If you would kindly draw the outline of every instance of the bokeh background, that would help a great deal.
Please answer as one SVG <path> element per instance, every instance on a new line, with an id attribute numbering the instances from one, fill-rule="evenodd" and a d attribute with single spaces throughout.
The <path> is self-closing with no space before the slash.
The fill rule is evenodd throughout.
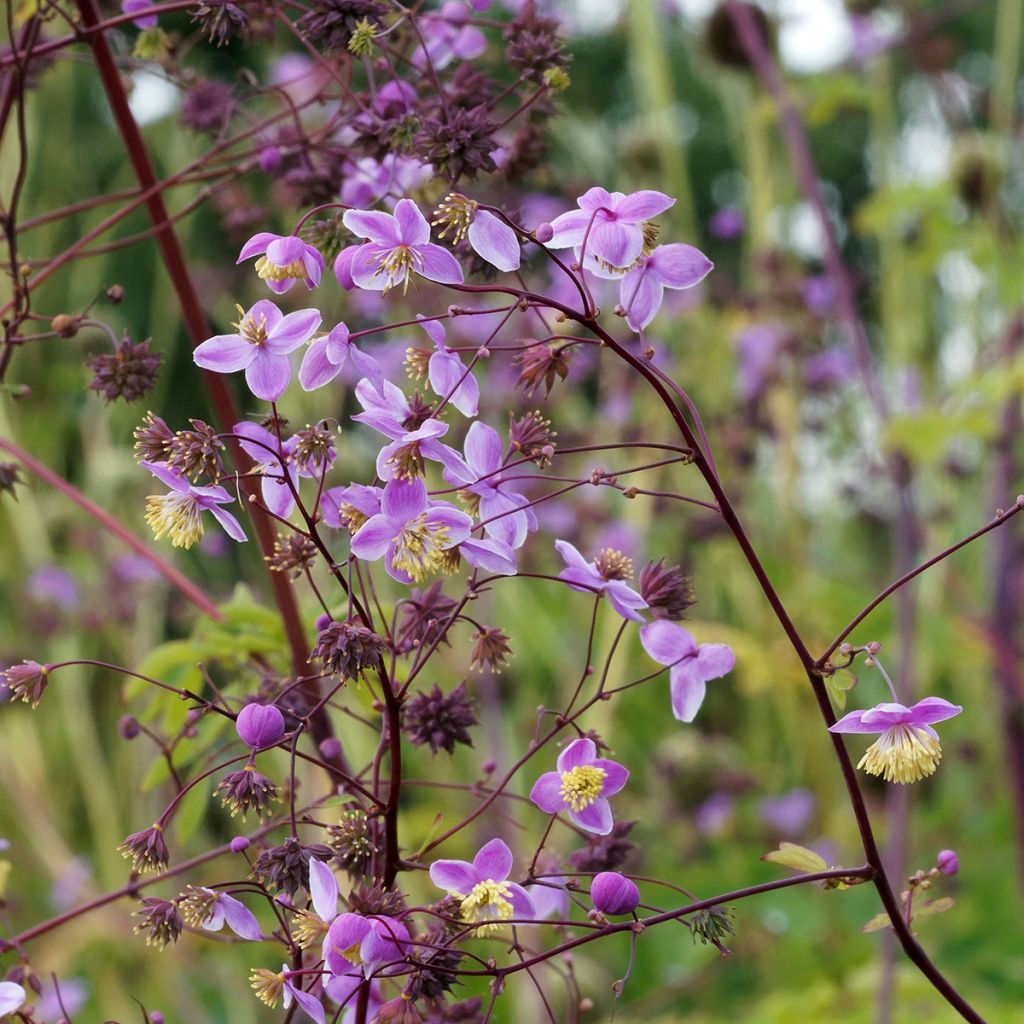
<path id="1" fill-rule="evenodd" d="M 569 28 L 572 85 L 561 97 L 545 165 L 528 180 L 530 209 L 558 209 L 596 182 L 612 190 L 654 186 L 680 198 L 661 222 L 663 237 L 698 244 L 717 264 L 701 292 L 673 296 L 650 338 L 703 412 L 721 474 L 796 622 L 817 650 L 892 577 L 901 514 L 883 459 L 899 452 L 912 470 L 918 551 L 931 553 L 980 526 L 1024 489 L 1017 409 L 1024 373 L 1017 322 L 1024 301 L 1021 2 L 780 0 L 769 5 L 788 89 L 804 121 L 892 415 L 882 423 L 866 399 L 823 272 L 821 229 L 797 184 L 774 106 L 705 0 L 558 3 Z M 665 686 L 640 687 L 592 719 L 634 774 L 618 816 L 636 820 L 634 868 L 705 896 L 780 876 L 759 858 L 783 839 L 810 845 L 835 864 L 860 864 L 858 836 L 806 681 L 731 539 L 714 517 L 593 491 L 545 521 L 593 548 L 610 539 L 642 560 L 661 555 L 682 562 L 694 581 L 693 632 L 735 647 L 737 671 L 712 687 L 695 727 L 668 720 Z M 902 803 L 873 779 L 861 778 L 883 841 L 903 846 L 902 872 L 931 867 L 940 848 L 955 848 L 962 871 L 941 884 L 954 909 L 915 925 L 932 956 L 989 1021 L 1024 1021 L 1020 782 L 1008 768 L 1007 747 L 1024 699 L 1013 627 L 1023 560 L 1016 520 L 919 579 L 901 631 L 891 602 L 874 613 L 852 639 L 881 641 L 883 660 L 916 691 L 963 703 L 965 713 L 943 729 L 945 762 Z M 170 558 L 233 613 L 213 627 L 58 493 L 34 481 L 0 500 L 0 662 L 110 659 L 175 682 L 198 682 L 196 660 L 211 660 L 226 680 L 242 674 L 240 651 L 283 646 L 256 551 L 210 542 Z M 173 729 L 187 709 L 137 691 L 112 674 L 70 669 L 52 684 L 39 711 L 0 705 L 0 834 L 5 841 L 3 932 L 11 933 L 125 883 L 117 841 L 151 821 L 164 781 L 152 744 L 120 739 L 115 724 L 125 712 Z M 955 1017 L 920 975 L 897 958 L 888 969 L 885 936 L 859 931 L 878 908 L 870 886 L 840 893 L 799 887 L 739 903 L 729 959 L 674 926 L 646 934 L 615 1019 L 630 1022 L 954 1021 Z M 146 406 L 105 405 L 87 386 L 84 356 L 106 344 L 98 333 L 23 347 L 0 399 L 0 434 L 16 440 L 143 536 L 146 481 L 132 459 L 132 431 L 148 406 L 174 424 L 208 413 L 174 297 L 151 239 L 76 261 L 37 292 L 36 307 L 52 314 L 80 309 L 115 282 L 126 290 L 122 305 L 97 304 L 97 316 L 136 338 L 152 337 L 166 364 Z M 247 989 L 254 951 L 189 937 L 160 954 L 132 935 L 131 901 L 118 902 L 31 943 L 31 963 L 45 981 L 54 970 L 77 1020 L 139 1020 L 137 1001 L 175 1021 L 250 1023 L 274 1018 Z M 590 607 L 552 588 L 496 587 L 486 611 L 511 634 L 516 658 L 502 676 L 477 679 L 483 727 L 449 765 L 416 750 L 411 775 L 473 780 L 486 755 L 508 764 L 532 733 L 535 709 L 580 671 Z M 89 57 L 72 50 L 44 70 L 28 102 L 29 164 L 23 218 L 134 183 Z M 257 174 L 212 195 L 178 226 L 209 314 L 219 323 L 260 295 L 248 270 L 232 266 L 249 226 L 225 212 L 252 208 L 257 227 L 287 231 L 298 210 L 280 183 Z M 628 387 L 618 368 L 586 365 L 551 400 L 563 436 L 670 438 L 662 416 Z M 179 125 L 180 90 L 156 64 L 133 74 L 132 102 L 160 171 L 184 165 L 208 144 Z M 247 49 L 196 47 L 187 63 L 237 85 L 243 67 L 265 80 L 290 42 L 281 37 Z M 605 1020 L 629 953 L 625 938 L 580 951 L 572 966 Z M 172 840 L 184 856 L 226 841 L 239 827 L 203 793 L 186 805 Z M 20 240 L 23 259 L 46 260 L 97 221 L 86 212 L 37 225 Z M 461 805 L 410 787 L 401 826 L 411 845 Z M 861 668 L 838 681 L 833 696 L 854 708 L 886 699 L 878 675 Z M 527 983 L 501 1002 L 504 1022 L 541 1020 Z M 322 413 L 309 396 L 289 393 L 283 411 L 295 423 Z M 648 669 L 635 643 L 612 666 L 623 681 Z M 335 288 L 317 300 L 337 318 L 361 316 Z M 370 456 L 369 439 L 350 434 L 341 447 L 354 466 Z M 102 243 L 128 238 L 148 225 L 142 213 L 125 219 Z M 10 181 L 16 157 L 9 136 L 0 152 L 0 178 Z M 596 645 L 607 651 L 617 623 L 601 618 Z M 175 210 L 200 196 L 191 185 L 175 191 Z M 165 27 L 188 35 L 187 16 L 173 15 Z"/>

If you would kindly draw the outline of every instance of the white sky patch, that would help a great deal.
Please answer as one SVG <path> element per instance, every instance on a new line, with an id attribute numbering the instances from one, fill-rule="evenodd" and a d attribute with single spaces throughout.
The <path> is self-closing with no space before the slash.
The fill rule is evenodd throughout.
<path id="1" fill-rule="evenodd" d="M 174 110 L 178 102 L 178 89 L 164 78 L 152 72 L 143 70 L 135 73 L 132 78 L 132 87 L 128 99 L 131 111 L 136 121 L 142 126 L 159 120 Z"/>
<path id="2" fill-rule="evenodd" d="M 628 17 L 628 9 L 621 0 L 572 0 L 572 12 L 565 12 L 572 28 L 584 34 L 600 34 L 613 29 L 621 13 Z M 558 5 L 555 5 L 554 11 L 558 12 Z"/>
<path id="3" fill-rule="evenodd" d="M 813 73 L 823 71 L 843 61 L 851 53 L 852 35 L 848 18 L 841 0 L 780 0 L 776 10 L 780 18 L 779 41 L 780 55 L 784 64 L 797 73 Z"/>

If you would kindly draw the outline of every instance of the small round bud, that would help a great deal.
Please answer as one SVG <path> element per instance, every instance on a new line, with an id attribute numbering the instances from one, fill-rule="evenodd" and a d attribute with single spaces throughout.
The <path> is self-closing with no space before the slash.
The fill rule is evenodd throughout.
<path id="1" fill-rule="evenodd" d="M 75 336 L 78 332 L 78 322 L 77 318 L 64 314 L 59 314 L 52 319 L 51 324 L 51 328 L 60 338 L 69 339 Z"/>
<path id="2" fill-rule="evenodd" d="M 342 747 L 340 741 L 334 737 L 329 737 L 320 742 L 319 747 L 319 751 L 322 757 L 328 761 L 338 759 L 342 752 Z"/>
<path id="3" fill-rule="evenodd" d="M 165 1024 L 165 1017 L 161 1012 L 155 1011 L 149 1015 L 150 1024 Z"/>
<path id="4" fill-rule="evenodd" d="M 489 758 L 482 763 L 481 768 L 484 775 L 491 775 L 497 769 L 497 761 Z"/>
<path id="5" fill-rule="evenodd" d="M 593 1009 L 594 1004 L 592 999 L 586 997 L 579 1001 L 579 1012 L 586 1013 Z"/>
<path id="6" fill-rule="evenodd" d="M 197 722 L 205 712 L 199 708 L 194 708 L 187 712 L 186 721 L 191 725 Z"/>
<path id="7" fill-rule="evenodd" d="M 591 887 L 591 898 L 595 908 L 606 915 L 615 916 L 632 913 L 639 904 L 640 898 L 639 890 L 635 883 L 617 872 L 602 872 L 594 876 Z"/>
<path id="8" fill-rule="evenodd" d="M 230 841 L 230 848 L 233 853 L 240 853 L 247 849 L 250 845 L 250 840 L 244 836 L 237 836 Z"/>
<path id="9" fill-rule="evenodd" d="M 141 728 L 137 720 L 132 715 L 125 715 L 119 719 L 117 727 L 120 737 L 125 740 L 131 740 L 135 738 L 139 735 Z"/>
<path id="10" fill-rule="evenodd" d="M 537 241 L 543 244 L 548 242 L 554 237 L 554 229 L 550 223 L 546 222 L 539 224 L 533 233 Z"/>
<path id="11" fill-rule="evenodd" d="M 114 305 L 120 304 L 123 300 L 125 296 L 125 289 L 119 283 L 111 286 L 106 290 L 105 295 L 107 301 Z"/>
<path id="12" fill-rule="evenodd" d="M 266 174 L 270 174 L 276 171 L 280 168 L 283 159 L 282 153 L 279 147 L 271 145 L 267 146 L 260 150 L 258 157 L 258 163 L 261 170 Z"/>
<path id="13" fill-rule="evenodd" d="M 866 649 L 871 655 L 875 655 L 879 652 L 881 648 L 881 644 L 876 641 L 871 641 L 866 645 Z"/>
<path id="14" fill-rule="evenodd" d="M 324 630 L 331 624 L 333 620 L 331 616 L 325 613 L 318 616 L 315 621 L 314 628 L 318 633 Z"/>
<path id="15" fill-rule="evenodd" d="M 938 854 L 936 862 L 940 872 L 951 876 L 957 874 L 959 869 L 959 863 L 957 854 L 953 850 L 945 849 Z"/>
<path id="16" fill-rule="evenodd" d="M 276 706 L 251 703 L 242 709 L 236 721 L 236 731 L 240 739 L 249 746 L 255 749 L 260 749 L 274 744 L 280 740 L 285 730 L 284 716 Z"/>

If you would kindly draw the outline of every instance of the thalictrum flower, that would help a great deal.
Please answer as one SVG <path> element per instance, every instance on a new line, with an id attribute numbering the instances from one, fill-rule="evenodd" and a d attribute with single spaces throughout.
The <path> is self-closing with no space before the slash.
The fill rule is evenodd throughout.
<path id="1" fill-rule="evenodd" d="M 280 972 L 276 973 L 264 968 L 254 969 L 250 977 L 250 983 L 258 998 L 271 1008 L 276 1007 L 279 996 L 285 1010 L 290 1009 L 293 999 L 303 1011 L 318 1024 L 325 1024 L 326 1016 L 322 1005 L 318 999 L 301 989 L 303 974 L 290 971 L 288 964 L 282 964 Z"/>
<path id="2" fill-rule="evenodd" d="M 343 974 L 333 976 L 327 980 L 324 987 L 329 997 L 343 1008 L 339 1024 L 355 1024 L 357 1014 L 360 988 L 369 985 L 367 1019 L 372 1021 L 377 1011 L 383 1003 L 383 990 L 375 980 L 367 980 L 360 974 Z"/>
<path id="3" fill-rule="evenodd" d="M 242 421 L 234 425 L 233 432 L 240 440 L 241 446 L 254 462 L 254 469 L 262 474 L 261 485 L 261 494 L 264 504 L 275 514 L 283 518 L 289 517 L 296 506 L 292 488 L 298 485 L 299 467 L 289 457 L 294 446 L 294 438 L 286 440 L 283 444 L 279 443 L 277 436 L 267 429 L 252 421 Z"/>
<path id="4" fill-rule="evenodd" d="M 508 484 L 502 484 L 503 448 L 499 432 L 479 421 L 475 421 L 467 433 L 464 446 L 465 459 L 445 467 L 444 478 L 479 498 L 479 514 L 485 530 L 490 536 L 514 548 L 520 547 L 526 539 L 527 531 L 537 529 L 537 520 L 525 496 Z"/>
<path id="5" fill-rule="evenodd" d="M 380 366 L 376 359 L 362 352 L 349 341 L 349 331 L 344 323 L 338 323 L 329 334 L 314 341 L 306 351 L 299 372 L 299 381 L 304 391 L 316 390 L 333 380 L 341 371 L 347 358 L 351 358 L 356 368 L 378 391 L 382 391 L 384 380 Z"/>
<path id="6" fill-rule="evenodd" d="M 274 704 L 264 705 L 254 702 L 242 707 L 235 722 L 236 732 L 242 742 L 256 750 L 264 749 L 279 742 L 285 731 L 285 721 L 282 712 Z"/>
<path id="7" fill-rule="evenodd" d="M 256 397 L 268 401 L 276 401 L 284 392 L 292 376 L 288 354 L 308 341 L 320 325 L 322 315 L 315 309 L 302 310 L 284 315 L 277 306 L 267 300 L 260 300 L 238 320 L 238 334 L 213 336 L 194 350 L 193 357 L 196 364 L 205 369 L 221 373 L 229 373 L 244 369 L 248 386 Z"/>
<path id="8" fill-rule="evenodd" d="M 515 231 L 506 223 L 487 210 L 481 210 L 477 202 L 459 193 L 449 193 L 435 211 L 434 225 L 445 225 L 440 237 L 444 238 L 449 230 L 453 231 L 452 242 L 457 243 L 463 236 L 467 237 L 470 245 L 480 257 L 501 271 L 511 271 L 519 268 L 521 261 L 521 246 Z"/>
<path id="9" fill-rule="evenodd" d="M 626 311 L 626 322 L 632 330 L 639 331 L 645 328 L 654 318 L 661 306 L 664 288 L 687 289 L 699 283 L 713 268 L 711 261 L 695 247 L 683 244 L 670 244 L 656 247 L 649 255 L 641 256 L 637 262 L 623 277 L 620 286 L 620 303 Z"/>
<path id="10" fill-rule="evenodd" d="M 126 14 L 139 14 L 140 16 L 133 19 L 133 24 L 140 29 L 156 28 L 158 24 L 158 16 L 152 13 L 148 14 L 142 12 L 148 11 L 153 5 L 153 0 L 122 0 L 121 9 Z"/>
<path id="11" fill-rule="evenodd" d="M 325 523 L 334 528 L 346 528 L 353 532 L 369 519 L 381 511 L 383 488 L 355 483 L 346 486 L 330 488 L 323 493 L 319 507 Z"/>
<path id="12" fill-rule="evenodd" d="M 542 810 L 550 814 L 566 812 L 575 824 L 587 831 L 603 835 L 610 833 L 613 826 L 612 812 L 607 797 L 620 791 L 628 780 L 629 771 L 617 762 L 597 757 L 596 743 L 586 737 L 570 742 L 557 758 L 557 770 L 543 774 L 532 787 L 530 800 Z"/>
<path id="13" fill-rule="evenodd" d="M 586 237 L 586 255 L 592 255 L 612 268 L 627 269 L 640 256 L 644 245 L 643 223 L 674 205 L 675 199 L 657 191 L 644 190 L 625 195 L 619 192 L 611 193 L 600 187 L 593 187 L 578 199 L 579 209 L 558 215 L 551 223 L 554 234 L 546 244 L 550 248 L 581 248 Z"/>
<path id="14" fill-rule="evenodd" d="M 591 898 L 595 908 L 602 913 L 611 916 L 618 916 L 632 913 L 639 906 L 640 896 L 638 888 L 632 880 L 617 872 L 601 872 L 594 877 L 591 883 Z"/>
<path id="15" fill-rule="evenodd" d="M 433 174 L 431 166 L 409 157 L 387 154 L 380 161 L 370 156 L 361 158 L 353 164 L 347 164 L 341 187 L 341 201 L 349 206 L 359 208 L 373 205 L 379 200 L 391 197 L 399 199 L 417 190 L 429 181 Z M 379 90 L 374 104 L 380 106 L 380 95 L 389 86 L 406 85 L 406 83 L 391 82 Z"/>
<path id="16" fill-rule="evenodd" d="M 915 782 L 934 773 L 942 757 L 938 735 L 931 725 L 962 713 L 963 708 L 938 697 L 926 697 L 909 708 L 899 703 L 881 703 L 870 709 L 850 712 L 829 729 L 834 733 L 878 733 L 880 737 L 869 746 L 858 766 L 870 774 L 882 776 L 886 781 L 906 784 Z"/>
<path id="17" fill-rule="evenodd" d="M 486 935 L 497 931 L 501 922 L 515 918 L 532 919 L 536 912 L 527 892 L 518 884 L 507 881 L 513 862 L 512 852 L 500 838 L 494 838 L 481 848 L 471 863 L 458 860 L 437 860 L 430 867 L 429 872 L 432 883 L 460 901 L 461 918 L 469 923 L 486 922 L 477 931 Z"/>
<path id="18" fill-rule="evenodd" d="M 344 913 L 335 917 L 331 923 L 322 947 L 322 955 L 332 973 L 336 975 L 345 975 L 357 969 L 368 977 L 372 974 L 387 974 L 400 969 L 398 965 L 391 968 L 383 966 L 403 959 L 406 948 L 411 940 L 407 927 L 398 919 L 384 915 L 366 916 L 354 913 Z"/>
<path id="19" fill-rule="evenodd" d="M 704 699 L 707 681 L 726 675 L 735 666 L 735 656 L 730 648 L 723 644 L 698 644 L 686 629 L 666 619 L 659 619 L 641 628 L 640 633 L 642 645 L 648 654 L 659 664 L 670 666 L 670 682 L 673 713 L 678 720 L 685 722 L 693 721 Z"/>
<path id="20" fill-rule="evenodd" d="M 239 542 L 247 540 L 245 534 L 237 519 L 230 513 L 219 507 L 234 500 L 227 490 L 220 486 L 193 487 L 184 476 L 164 465 L 143 461 L 139 463 L 170 488 L 170 492 L 164 495 L 148 496 L 146 520 L 153 530 L 157 540 L 168 534 L 174 547 L 190 547 L 203 536 L 202 512 L 210 511 L 231 538 Z"/>
<path id="21" fill-rule="evenodd" d="M 417 581 L 443 567 L 445 552 L 468 538 L 472 522 L 468 516 L 447 503 L 430 503 L 425 485 L 421 479 L 408 480 L 395 478 L 385 486 L 380 513 L 370 518 L 353 536 L 350 549 L 356 557 L 371 561 L 384 557 L 387 573 L 404 584 Z"/>
<path id="22" fill-rule="evenodd" d="M 420 68 L 432 65 L 436 71 L 445 68 L 453 59 L 472 60 L 486 51 L 486 38 L 480 29 L 467 23 L 468 13 L 464 5 L 448 0 L 437 13 L 426 13 L 419 21 L 423 42 L 413 54 L 413 63 Z"/>
<path id="23" fill-rule="evenodd" d="M 0 1017 L 13 1013 L 23 1005 L 27 997 L 25 990 L 21 985 L 8 981 L 2 981 L 0 985 Z"/>
<path id="24" fill-rule="evenodd" d="M 228 894 L 205 888 L 201 890 L 212 897 L 212 903 L 209 914 L 200 924 L 203 929 L 211 931 L 220 931 L 226 923 L 235 934 L 244 939 L 258 941 L 264 938 L 256 917 L 238 900 Z"/>
<path id="25" fill-rule="evenodd" d="M 343 263 L 355 286 L 368 290 L 386 291 L 399 285 L 407 287 L 409 276 L 415 274 L 439 283 L 454 284 L 463 282 L 463 273 L 456 259 L 442 247 L 430 242 L 430 226 L 415 203 L 408 199 L 401 199 L 396 205 L 394 215 L 378 211 L 347 210 L 343 216 L 344 225 L 355 234 L 370 240 L 364 244 L 344 250 L 338 259 L 353 250 Z"/>
<path id="26" fill-rule="evenodd" d="M 243 245 L 236 264 L 255 256 L 260 256 L 255 265 L 258 274 L 276 294 L 287 292 L 299 280 L 303 280 L 308 289 L 312 289 L 320 283 L 324 265 L 323 258 L 317 249 L 296 236 L 281 236 L 268 232 L 260 232 L 253 236 Z"/>
<path id="27" fill-rule="evenodd" d="M 448 350 L 445 341 L 446 333 L 444 328 L 437 320 L 424 320 L 419 317 L 422 326 L 435 345 L 436 350 L 430 357 L 428 364 L 428 378 L 434 392 L 441 398 L 445 398 L 467 417 L 475 417 L 478 411 L 479 385 L 472 373 L 468 372 L 458 355 Z"/>
<path id="28" fill-rule="evenodd" d="M 604 550 L 594 562 L 588 562 L 572 544 L 563 540 L 557 540 L 555 546 L 567 566 L 558 577 L 564 580 L 575 590 L 605 594 L 617 612 L 626 619 L 641 622 L 645 621 L 638 610 L 648 606 L 642 597 L 623 581 L 631 574 L 630 561 L 616 551 Z"/>

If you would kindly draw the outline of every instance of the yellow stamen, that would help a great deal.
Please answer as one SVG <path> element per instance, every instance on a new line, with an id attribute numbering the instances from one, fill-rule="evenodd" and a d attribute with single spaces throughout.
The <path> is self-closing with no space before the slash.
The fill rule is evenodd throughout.
<path id="1" fill-rule="evenodd" d="M 201 517 L 201 510 L 195 498 L 187 493 L 172 492 L 164 495 L 147 496 L 145 520 L 152 528 L 157 541 L 166 535 L 170 536 L 174 547 L 189 548 L 203 536 L 204 529 Z"/>
<path id="2" fill-rule="evenodd" d="M 491 920 L 497 922 L 483 925 L 476 930 L 483 935 L 491 934 L 499 930 L 501 926 L 500 922 L 511 919 L 514 915 L 510 891 L 507 885 L 488 880 L 476 884 L 468 894 L 461 896 L 460 911 L 462 918 L 469 923 Z"/>
<path id="3" fill-rule="evenodd" d="M 423 475 L 425 466 L 423 457 L 418 440 L 402 446 L 386 460 L 386 464 L 394 469 L 396 478 L 408 480 L 414 479 Z"/>
<path id="4" fill-rule="evenodd" d="M 260 279 L 279 281 L 289 279 L 305 279 L 308 275 L 303 262 L 300 258 L 284 266 L 279 266 L 270 262 L 265 255 L 256 260 L 255 268 Z"/>
<path id="5" fill-rule="evenodd" d="M 478 206 L 477 202 L 459 193 L 449 193 L 434 212 L 433 226 L 445 226 L 438 236 L 443 239 L 449 230 L 455 229 L 451 242 L 456 245 L 464 236 L 473 220 L 473 216 Z"/>
<path id="6" fill-rule="evenodd" d="M 603 781 L 607 773 L 604 769 L 589 765 L 581 765 L 561 774 L 561 784 L 560 795 L 573 811 L 579 811 L 587 807 L 602 795 Z"/>
<path id="7" fill-rule="evenodd" d="M 399 283 L 404 283 L 403 292 L 407 291 L 410 274 L 423 264 L 423 256 L 408 245 L 399 245 L 390 249 L 380 249 L 369 256 L 369 263 L 378 265 L 373 275 L 375 277 L 383 275 L 385 279 L 383 291 L 386 292 Z"/>
<path id="8" fill-rule="evenodd" d="M 306 949 L 321 944 L 328 929 L 328 924 L 316 914 L 305 910 L 299 910 L 297 914 L 297 918 L 292 927 L 292 934 L 301 949 Z"/>
<path id="9" fill-rule="evenodd" d="M 266 326 L 266 315 L 261 314 L 258 321 L 253 315 L 246 315 L 240 306 L 235 305 L 239 315 L 239 320 L 232 324 L 238 331 L 239 335 L 247 341 L 257 346 L 263 346 L 267 339 L 268 332 Z"/>
<path id="10" fill-rule="evenodd" d="M 414 519 L 408 522 L 393 540 L 395 546 L 392 562 L 393 566 L 405 572 L 417 582 L 430 573 L 438 570 L 444 565 L 448 539 L 450 532 L 447 526 L 439 525 L 428 526 L 426 522 L 427 513 L 423 513 Z"/>
<path id="11" fill-rule="evenodd" d="M 250 977 L 250 984 L 258 998 L 270 1008 L 276 1007 L 284 985 L 284 973 L 276 973 L 264 968 L 254 969 Z"/>
<path id="12" fill-rule="evenodd" d="M 908 725 L 897 725 L 886 730 L 866 751 L 858 766 L 869 774 L 882 776 L 886 781 L 907 784 L 915 782 L 935 772 L 942 756 L 941 747 L 938 741 L 922 728 Z"/>

